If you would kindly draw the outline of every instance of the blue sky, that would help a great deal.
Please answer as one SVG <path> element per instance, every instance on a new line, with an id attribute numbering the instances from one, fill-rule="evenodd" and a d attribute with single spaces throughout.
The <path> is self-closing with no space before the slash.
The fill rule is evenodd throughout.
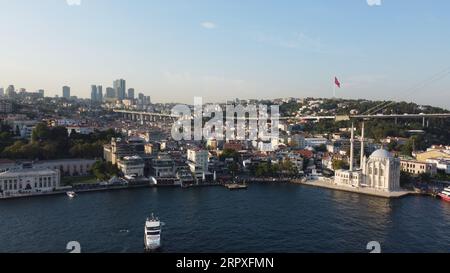
<path id="1" fill-rule="evenodd" d="M 301 97 L 309 96 L 331 97 L 334 74 L 339 77 L 343 85 L 337 95 L 348 98 L 389 99 L 413 101 L 450 108 L 450 76 L 410 92 L 406 91 L 439 72 L 450 68 L 450 0 L 382 0 L 381 6 L 369 6 L 366 0 L 284 0 L 279 1 L 259 0 L 211 0 L 207 1 L 187 0 L 82 0 L 80 5 L 69 6 L 65 0 L 0 0 L 0 36 L 0 86 L 6 87 L 10 84 L 33 91 L 42 87 L 50 94 L 60 94 L 62 85 L 71 85 L 74 95 L 89 97 L 91 83 L 110 87 L 115 78 L 126 78 L 128 86 L 152 96 L 153 101 L 193 102 L 193 96 L 203 96 L 205 101 L 223 101 L 230 98 L 250 98 Z"/>

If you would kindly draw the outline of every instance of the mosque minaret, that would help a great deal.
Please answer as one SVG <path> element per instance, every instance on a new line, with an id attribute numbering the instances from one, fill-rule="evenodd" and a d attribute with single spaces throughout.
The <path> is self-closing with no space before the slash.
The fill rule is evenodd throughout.
<path id="1" fill-rule="evenodd" d="M 349 170 L 337 170 L 335 174 L 334 183 L 339 186 L 346 186 L 354 188 L 361 188 L 387 192 L 400 191 L 400 161 L 398 158 L 394 158 L 389 152 L 383 149 L 376 150 L 368 159 L 364 154 L 364 144 L 365 140 L 364 123 L 362 124 L 361 141 L 361 153 L 360 168 L 355 170 L 354 165 L 354 141 L 355 143 L 354 133 L 355 129 L 353 123 L 352 126 L 350 145 L 350 165 Z"/>

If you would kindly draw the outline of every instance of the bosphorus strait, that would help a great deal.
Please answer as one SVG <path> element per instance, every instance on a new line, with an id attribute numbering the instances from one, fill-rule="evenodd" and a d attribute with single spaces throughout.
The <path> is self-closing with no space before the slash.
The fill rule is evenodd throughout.
<path id="1" fill-rule="evenodd" d="M 310 253 L 335 252 L 368 253 L 367 242 L 376 241 L 380 243 L 382 252 L 447 252 L 450 244 L 450 204 L 432 198 L 411 196 L 393 200 L 350 193 L 289 184 L 252 184 L 247 191 L 229 191 L 221 187 L 206 187 L 185 189 L 177 188 L 149 188 L 80 194 L 76 199 L 69 199 L 64 195 L 0 201 L 0 252 L 42 252 L 59 253 L 68 252 L 65 245 L 70 241 L 80 242 L 82 252 L 143 253 L 143 230 L 145 218 L 153 212 L 158 215 L 165 224 L 162 230 L 162 253 L 185 253 L 198 252 L 202 253 L 245 252 L 270 253 Z"/>

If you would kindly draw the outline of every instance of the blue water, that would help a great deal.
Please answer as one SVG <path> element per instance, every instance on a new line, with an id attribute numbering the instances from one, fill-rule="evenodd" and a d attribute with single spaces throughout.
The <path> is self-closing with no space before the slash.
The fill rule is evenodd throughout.
<path id="1" fill-rule="evenodd" d="M 182 189 L 178 188 L 151 188 L 81 194 L 71 201 L 65 195 L 0 201 L 0 252 L 66 252 L 66 244 L 70 241 L 79 241 L 83 252 L 143 252 L 143 230 L 145 218 L 153 212 L 165 223 L 162 240 L 164 245 L 163 252 L 270 252 L 287 253 L 310 252 L 368 252 L 365 247 L 369 241 L 379 241 L 383 252 L 450 252 L 450 203 L 427 197 L 409 197 L 397 200 L 391 200 L 331 190 L 289 184 L 277 185 L 262 185 L 254 184 L 246 191 L 230 191 L 220 187 Z"/>

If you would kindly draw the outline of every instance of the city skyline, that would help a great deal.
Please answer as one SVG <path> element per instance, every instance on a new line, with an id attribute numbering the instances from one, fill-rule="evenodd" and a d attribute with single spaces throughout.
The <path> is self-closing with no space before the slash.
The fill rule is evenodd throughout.
<path id="1" fill-rule="evenodd" d="M 337 97 L 408 101 L 450 108 L 448 88 L 450 79 L 444 76 L 422 84 L 447 67 L 450 58 L 449 49 L 445 46 L 449 41 L 446 13 L 450 4 L 446 1 L 434 1 L 433 5 L 420 1 L 383 1 L 381 5 L 369 6 L 366 0 L 357 0 L 345 2 L 298 1 L 281 4 L 269 1 L 262 4 L 257 1 L 236 2 L 174 1 L 169 7 L 160 1 L 124 3 L 120 1 L 86 0 L 79 5 L 67 5 L 66 1 L 20 1 L 0 1 L 5 14 L 0 19 L 0 28 L 9 42 L 0 44 L 0 87 L 6 88 L 12 84 L 18 88 L 24 87 L 30 90 L 44 89 L 47 96 L 60 95 L 62 86 L 70 86 L 72 95 L 89 98 L 92 84 L 111 87 L 114 79 L 125 78 L 138 93 L 142 92 L 159 102 L 192 102 L 194 96 L 202 96 L 207 101 L 223 101 L 236 98 L 313 97 L 331 97 L 334 75 L 342 82 L 342 89 L 337 90 Z"/>

